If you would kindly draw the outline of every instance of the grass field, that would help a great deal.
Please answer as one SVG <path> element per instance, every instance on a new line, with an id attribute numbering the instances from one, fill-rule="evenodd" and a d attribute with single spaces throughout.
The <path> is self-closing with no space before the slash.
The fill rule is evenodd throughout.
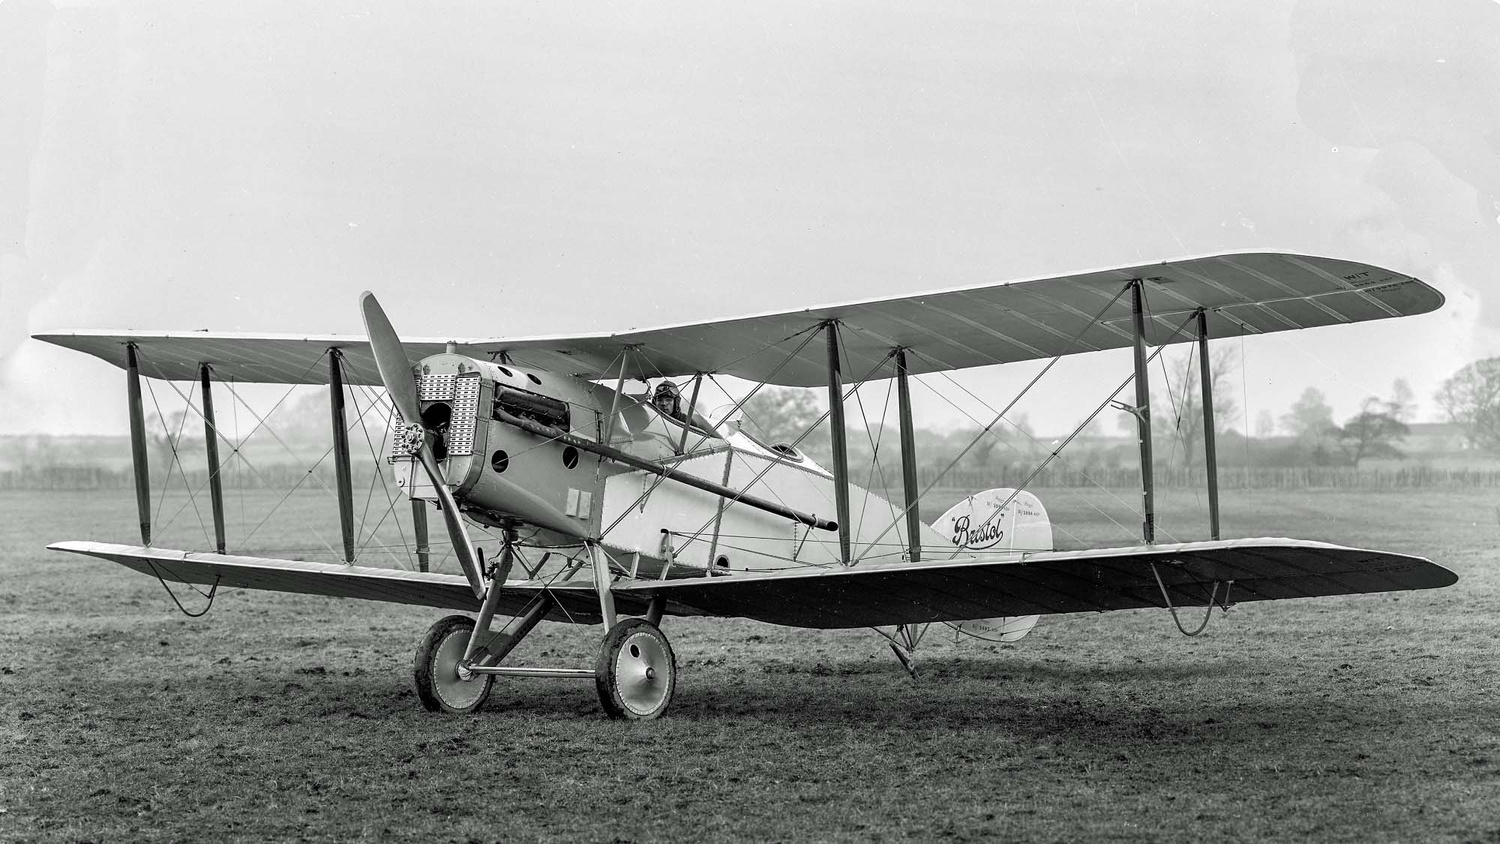
<path id="1" fill-rule="evenodd" d="M 682 671 L 673 712 L 654 724 L 604 720 L 590 683 L 503 680 L 478 716 L 441 717 L 422 712 L 411 689 L 410 660 L 420 635 L 443 611 L 244 591 L 223 595 L 204 619 L 180 616 L 155 581 L 103 562 L 43 552 L 45 542 L 70 538 L 132 540 L 135 507 L 128 493 L 3 493 L 0 528 L 0 839 L 54 841 L 229 839 L 646 840 L 725 838 L 773 840 L 1349 840 L 1500 842 L 1500 503 L 1491 492 L 1302 492 L 1227 496 L 1225 534 L 1297 536 L 1423 554 L 1459 572 L 1461 583 L 1443 591 L 1246 605 L 1217 620 L 1201 638 L 1181 638 L 1163 611 L 1058 617 L 1017 645 L 956 644 L 934 630 L 922 647 L 922 678 L 914 683 L 871 631 L 807 632 L 739 621 L 667 620 Z M 1129 541 L 1134 497 L 1042 490 L 1064 545 Z M 600 631 L 546 624 L 520 649 L 522 662 L 590 664 Z M 256 535 L 266 546 L 315 547 L 337 533 L 323 497 L 307 496 L 285 512 L 290 524 Z M 1163 537 L 1202 538 L 1201 501 L 1189 490 L 1162 496 Z"/>

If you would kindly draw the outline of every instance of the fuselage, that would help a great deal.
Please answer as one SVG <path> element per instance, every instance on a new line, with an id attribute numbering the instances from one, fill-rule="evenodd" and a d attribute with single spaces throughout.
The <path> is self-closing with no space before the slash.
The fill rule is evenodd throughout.
<path id="1" fill-rule="evenodd" d="M 833 475 L 793 448 L 763 444 L 731 424 L 715 424 L 696 412 L 684 420 L 656 410 L 643 394 L 624 393 L 583 378 L 453 353 L 426 357 L 416 368 L 424 425 L 439 432 L 437 447 L 442 471 L 466 515 L 480 523 L 526 529 L 531 544 L 569 546 L 593 539 L 628 557 L 638 576 L 762 570 L 841 563 L 837 534 L 592 453 L 588 444 L 603 444 L 631 457 L 824 519 L 835 513 Z M 872 563 L 902 561 L 907 544 L 900 508 L 850 483 L 852 545 L 857 555 Z M 430 483 L 408 456 L 392 456 L 398 483 L 415 498 L 432 498 Z M 941 534 L 924 527 L 923 544 L 933 548 L 953 547 Z"/>

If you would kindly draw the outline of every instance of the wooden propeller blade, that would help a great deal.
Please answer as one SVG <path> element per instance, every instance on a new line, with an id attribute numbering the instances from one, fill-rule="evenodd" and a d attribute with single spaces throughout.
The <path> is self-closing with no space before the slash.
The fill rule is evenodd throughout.
<path id="1" fill-rule="evenodd" d="M 384 386 L 392 402 L 405 423 L 421 425 L 420 400 L 410 363 L 399 337 L 373 294 L 366 290 L 360 297 L 361 308 L 371 348 Z M 456 502 L 449 489 L 432 451 L 430 438 L 434 434 L 426 433 L 417 455 L 438 496 L 446 527 L 456 555 L 476 597 L 483 597 L 485 589 L 475 552 Z"/>
<path id="2" fill-rule="evenodd" d="M 474 549 L 456 501 L 449 489 L 433 454 L 429 441 L 425 439 L 417 455 L 433 485 L 441 506 L 441 510 L 455 553 L 476 597 L 483 599 L 485 588 Z"/>
<path id="3" fill-rule="evenodd" d="M 393 404 L 404 421 L 409 424 L 421 424 L 419 396 L 408 358 L 398 335 L 373 294 L 367 290 L 360 295 L 360 303 L 367 334 L 382 382 Z"/>

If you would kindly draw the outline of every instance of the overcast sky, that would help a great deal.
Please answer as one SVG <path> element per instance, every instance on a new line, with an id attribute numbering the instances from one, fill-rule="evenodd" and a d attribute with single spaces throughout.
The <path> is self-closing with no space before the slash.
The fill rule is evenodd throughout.
<path id="1" fill-rule="evenodd" d="M 1413 384 L 1424 418 L 1437 418 L 1430 394 L 1462 363 L 1500 353 L 1500 6 L 1490 0 L 1421 3 L 1363 0 L 1240 3 L 1144 2 L 627 4 L 67 3 L 0 1 L 0 408 L 0 432 L 125 432 L 124 376 L 102 362 L 25 339 L 31 333 L 76 327 L 360 334 L 357 293 L 373 288 L 408 336 L 509 336 L 617 330 L 1227 250 L 1274 249 L 1368 261 L 1419 276 L 1443 291 L 1449 304 L 1433 315 L 1245 340 L 1235 404 L 1280 415 L 1307 385 L 1325 389 L 1341 418 L 1401 377 Z M 1128 354 L 1075 357 L 1023 409 L 1043 432 L 1066 431 L 1130 370 Z M 1001 405 L 1034 366 L 966 372 L 964 384 Z M 918 423 L 953 424 L 958 411 L 918 391 Z"/>

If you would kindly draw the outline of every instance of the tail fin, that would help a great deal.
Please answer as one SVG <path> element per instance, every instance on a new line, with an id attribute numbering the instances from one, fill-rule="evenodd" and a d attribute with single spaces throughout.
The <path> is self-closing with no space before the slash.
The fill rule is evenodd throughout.
<path id="1" fill-rule="evenodd" d="M 1034 551 L 1053 550 L 1052 528 L 1044 506 L 1033 493 L 1006 488 L 996 488 L 972 495 L 952 507 L 934 522 L 933 527 L 950 540 L 957 551 Z M 969 620 L 952 624 L 956 632 L 988 641 L 1015 642 L 1025 637 L 1038 621 L 1038 615 Z"/>

